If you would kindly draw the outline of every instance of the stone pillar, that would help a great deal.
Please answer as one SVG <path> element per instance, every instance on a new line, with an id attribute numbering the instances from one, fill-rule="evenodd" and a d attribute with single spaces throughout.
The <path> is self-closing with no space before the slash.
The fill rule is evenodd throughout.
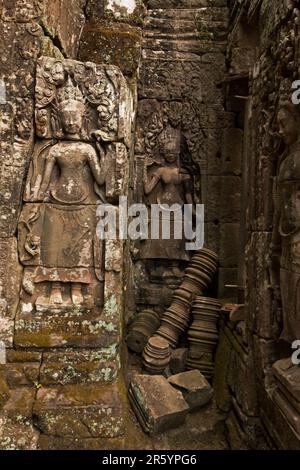
<path id="1" fill-rule="evenodd" d="M 128 194 L 128 180 L 129 154 L 131 145 L 132 103 L 131 93 L 119 69 L 114 66 L 101 66 L 64 59 L 59 54 L 56 58 L 42 57 L 38 59 L 35 93 L 35 110 L 33 106 L 33 96 L 25 102 L 32 111 L 28 119 L 23 108 L 23 115 L 26 119 L 26 131 L 22 139 L 17 136 L 12 155 L 22 162 L 22 172 L 13 166 L 8 183 L 15 185 L 20 180 L 16 202 L 16 213 L 12 218 L 10 206 L 3 206 L 8 216 L 2 217 L 9 237 L 1 239 L 1 255 L 6 264 L 1 276 L 1 338 L 9 348 L 1 392 L 4 401 L 1 413 L 0 441 L 2 448 L 77 448 L 111 446 L 109 439 L 121 439 L 125 431 L 126 398 L 121 370 L 121 347 L 124 311 L 123 241 L 113 240 L 101 241 L 98 229 L 99 209 L 108 204 L 117 206 L 119 196 Z M 27 172 L 25 188 L 21 183 Z M 34 65 L 30 84 L 34 79 Z M 20 197 L 25 201 L 22 208 Z"/>

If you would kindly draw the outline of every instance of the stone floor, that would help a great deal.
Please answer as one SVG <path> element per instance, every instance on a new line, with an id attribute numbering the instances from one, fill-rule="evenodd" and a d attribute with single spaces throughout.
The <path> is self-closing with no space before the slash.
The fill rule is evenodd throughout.
<path id="1" fill-rule="evenodd" d="M 185 423 L 181 426 L 156 436 L 151 437 L 145 434 L 140 427 L 132 411 L 130 410 L 128 435 L 125 444 L 126 449 L 147 450 L 225 450 L 229 448 L 225 435 L 224 416 L 218 412 L 214 403 L 213 403 L 200 410 L 188 415 Z"/>
<path id="2" fill-rule="evenodd" d="M 225 434 L 225 422 L 226 416 L 219 412 L 213 400 L 210 404 L 188 415 L 183 425 L 156 436 L 150 436 L 144 433 L 136 418 L 134 413 L 130 408 L 129 412 L 128 427 L 128 432 L 125 441 L 125 449 L 146 450 L 222 450 L 229 449 Z M 128 353 L 127 383 L 130 383 L 131 376 L 136 373 L 138 374 L 142 373 L 142 364 L 140 355 Z"/>

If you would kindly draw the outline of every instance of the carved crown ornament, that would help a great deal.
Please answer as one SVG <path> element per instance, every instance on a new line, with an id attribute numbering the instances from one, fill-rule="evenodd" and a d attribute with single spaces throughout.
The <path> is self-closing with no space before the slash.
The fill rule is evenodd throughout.
<path id="1" fill-rule="evenodd" d="M 37 136 L 44 139 L 59 139 L 64 140 L 68 138 L 63 128 L 62 117 L 64 109 L 74 110 L 74 116 L 79 111 L 83 116 L 81 130 L 74 138 L 74 140 L 91 141 L 95 138 L 106 142 L 123 141 L 129 147 L 130 143 L 132 112 L 132 98 L 123 75 L 117 67 L 108 65 L 98 65 L 89 62 L 85 63 L 72 60 L 61 60 L 45 57 L 38 59 L 36 90 L 36 109 L 35 116 Z"/>

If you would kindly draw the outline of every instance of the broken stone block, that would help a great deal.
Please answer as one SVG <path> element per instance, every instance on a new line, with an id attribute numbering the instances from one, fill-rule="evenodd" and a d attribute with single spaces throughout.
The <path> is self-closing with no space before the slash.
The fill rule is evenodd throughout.
<path id="1" fill-rule="evenodd" d="M 167 379 L 161 376 L 152 376 L 136 375 L 132 380 L 129 390 L 129 399 L 133 409 L 144 431 L 152 435 L 165 431 L 173 427 L 179 426 L 183 423 L 188 412 L 189 408 L 180 391 L 175 389 L 168 383 Z"/>
<path id="2" fill-rule="evenodd" d="M 199 370 L 192 370 L 187 372 L 177 374 L 168 378 L 168 381 L 172 386 L 181 391 L 185 400 L 188 404 L 191 410 L 197 408 L 204 406 L 209 403 L 212 398 L 213 394 L 213 390 L 209 383 Z"/>
<path id="3" fill-rule="evenodd" d="M 171 370 L 172 374 L 178 374 L 184 372 L 186 369 L 186 362 L 187 358 L 188 350 L 187 348 L 178 348 L 172 352 L 171 358 L 169 366 Z"/>

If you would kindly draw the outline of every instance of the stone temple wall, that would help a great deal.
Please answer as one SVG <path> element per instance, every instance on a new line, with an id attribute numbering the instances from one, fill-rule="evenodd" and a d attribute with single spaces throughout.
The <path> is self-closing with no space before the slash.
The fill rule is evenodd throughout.
<path id="1" fill-rule="evenodd" d="M 237 262 L 235 250 L 239 237 L 241 175 L 242 131 L 236 121 L 236 113 L 224 110 L 226 56 L 228 13 L 226 1 L 195 0 L 191 1 L 160 2 L 156 1 L 136 2 L 136 9 L 119 8 L 114 11 L 107 4 L 100 6 L 101 2 L 89 2 L 87 9 L 87 21 L 80 41 L 79 58 L 84 61 L 104 62 L 119 66 L 131 87 L 137 106 L 134 156 L 131 171 L 132 203 L 157 203 L 165 189 L 161 180 L 151 193 L 145 191 L 145 177 L 149 181 L 158 167 L 166 166 L 163 155 L 167 151 L 168 139 L 177 140 L 178 168 L 184 170 L 190 178 L 189 187 L 178 187 L 171 200 L 176 203 L 179 197 L 185 202 L 205 203 L 205 245 L 220 254 L 220 266 L 219 277 L 215 284 L 214 293 L 224 297 L 232 297 L 236 293 L 226 285 L 237 285 Z M 173 290 L 180 281 L 188 258 L 183 246 L 175 245 L 156 246 L 148 243 L 135 243 L 130 248 L 133 269 L 127 271 L 131 277 L 127 308 L 127 319 L 131 320 L 136 311 L 151 307 L 161 313 L 170 302 Z"/>
<path id="2" fill-rule="evenodd" d="M 114 66 L 99 66 L 76 61 L 83 28 L 87 20 L 88 5 L 81 0 L 33 1 L 1 1 L 1 184 L 0 246 L 1 260 L 0 285 L 1 299 L 0 322 L 1 337 L 0 422 L 1 449 L 50 449 L 69 447 L 112 447 L 111 439 L 121 448 L 124 434 L 126 414 L 126 396 L 120 362 L 123 313 L 123 245 L 117 242 L 95 243 L 97 199 L 106 200 L 113 204 L 118 193 L 127 193 L 133 107 L 131 91 L 119 69 Z M 6 365 L 3 364 L 3 342 L 5 346 Z M 72 153 L 82 163 L 78 165 L 72 158 Z"/>
<path id="3" fill-rule="evenodd" d="M 51 5 L 46 1 L 17 1 L 1 1 L 0 11 L 1 45 L 1 84 L 3 95 L 1 105 L 1 163 L 0 190 L 1 194 L 0 237 L 1 268 L 0 281 L 1 300 L 0 317 L 1 341 L 5 342 L 8 365 L 1 376 L 0 395 L 1 406 L 8 404 L 10 397 L 16 393 L 15 409 L 1 412 L 1 448 L 37 448 L 38 432 L 34 429 L 32 417 L 33 400 L 37 392 L 42 356 L 41 351 L 15 351 L 14 346 L 14 324 L 18 306 L 21 287 L 22 269 L 18 260 L 17 243 L 17 225 L 20 214 L 25 180 L 33 148 L 34 136 L 34 95 L 36 63 L 39 56 L 45 55 L 53 58 L 76 57 L 81 29 L 85 21 L 82 1 L 57 1 Z M 9 378 L 5 375 L 9 369 Z"/>
<path id="4" fill-rule="evenodd" d="M 230 30 L 227 56 L 230 85 L 227 96 L 227 107 L 240 106 L 244 116 L 244 149 L 242 209 L 241 220 L 241 237 L 244 248 L 239 264 L 239 277 L 245 301 L 244 318 L 239 318 L 240 322 L 224 321 L 217 357 L 219 372 L 216 387 L 220 407 L 230 413 L 227 422 L 229 440 L 234 448 L 300 448 L 298 389 L 299 367 L 291 364 L 292 342 L 300 337 L 299 320 L 299 259 L 298 242 L 299 224 L 297 191 L 299 162 L 298 145 L 299 134 L 298 117 L 299 106 L 292 103 L 292 82 L 299 79 L 299 1 L 252 0 L 240 2 L 230 1 Z M 236 102 L 235 95 L 244 95 L 243 106 Z"/>
<path id="5" fill-rule="evenodd" d="M 16 0 L 1 2 L 1 87 L 3 98 L 1 105 L 1 195 L 0 236 L 1 270 L 0 274 L 1 306 L 0 314 L 1 340 L 5 342 L 7 364 L 1 371 L 1 447 L 6 448 L 56 448 L 72 446 L 106 446 L 113 438 L 116 446 L 122 447 L 126 426 L 126 401 L 124 396 L 122 346 L 123 321 L 129 322 L 138 311 L 151 307 L 159 313 L 163 312 L 180 280 L 189 257 L 181 244 L 130 243 L 106 245 L 103 250 L 92 248 L 85 236 L 84 226 L 94 229 L 95 192 L 114 205 L 119 195 L 128 195 L 129 202 L 205 203 L 205 245 L 220 254 L 220 273 L 212 292 L 222 297 L 235 295 L 227 284 L 237 285 L 237 261 L 234 250 L 238 241 L 241 181 L 242 130 L 236 118 L 237 112 L 224 109 L 228 12 L 226 0 L 138 1 L 128 2 L 58 0 L 53 2 Z M 65 128 L 73 107 L 83 112 L 83 131 L 75 136 L 71 126 L 71 139 L 80 142 L 77 151 L 88 159 L 94 181 L 86 179 L 87 202 L 77 204 L 78 213 L 72 213 L 72 175 L 65 171 L 62 156 L 76 150 Z M 180 176 L 168 201 L 167 174 L 169 153 L 176 156 L 176 171 Z M 102 159 L 106 177 L 104 194 L 93 158 L 97 153 Z M 82 234 L 84 255 L 76 262 L 71 240 L 79 246 Z M 62 173 L 70 185 L 58 192 L 55 188 Z M 162 174 L 155 188 L 149 189 L 154 173 L 160 170 Z M 89 306 L 83 309 L 74 306 L 83 296 Z M 56 235 L 60 240 L 54 250 L 52 241 Z"/>
<path id="6" fill-rule="evenodd" d="M 120 195 L 127 195 L 130 202 L 149 204 L 171 202 L 205 204 L 205 246 L 219 253 L 220 270 L 209 295 L 243 305 L 237 318 L 222 316 L 214 386 L 217 406 L 227 414 L 228 440 L 232 448 L 300 448 L 298 367 L 290 365 L 291 341 L 300 338 L 298 315 L 299 311 L 299 233 L 298 108 L 291 105 L 292 81 L 299 79 L 299 7 L 297 0 L 146 0 L 3 0 L 0 4 L 1 51 L 0 78 L 1 159 L 0 188 L 0 339 L 6 346 L 6 366 L 0 365 L 0 447 L 4 449 L 124 448 L 128 431 L 125 381 L 126 355 L 122 347 L 125 327 L 138 312 L 150 307 L 161 314 L 169 304 L 189 259 L 181 243 L 132 242 L 94 247 L 90 231 L 95 229 L 96 196 L 116 206 Z M 60 174 L 53 164 L 64 167 L 63 156 L 76 150 L 82 160 L 88 159 L 90 170 L 85 177 L 85 195 L 75 194 L 71 171 L 67 171 L 68 193 L 54 191 Z M 71 241 L 84 242 L 83 257 L 73 266 Z M 82 110 L 82 129 L 77 135 L 69 121 L 74 111 Z M 64 250 L 51 252 L 51 234 L 59 232 Z M 83 309 L 76 306 L 83 294 L 88 305 Z M 69 203 L 78 209 L 74 219 Z M 95 154 L 102 163 L 101 172 L 96 163 Z"/>
<path id="7" fill-rule="evenodd" d="M 226 112 L 224 108 L 224 96 L 225 60 L 228 20 L 227 2 L 213 1 L 199 1 L 166 2 L 148 1 L 148 10 L 144 20 L 142 50 L 138 88 L 138 105 L 135 147 L 134 198 L 136 202 L 164 202 L 164 191 L 168 190 L 162 179 L 150 193 L 147 189 L 147 183 L 160 166 L 167 170 L 168 162 L 164 156 L 173 150 L 178 153 L 178 168 L 186 173 L 189 183 L 173 190 L 172 199 L 176 203 L 180 198 L 180 190 L 184 193 L 183 202 L 203 203 L 205 207 L 205 245 L 220 254 L 219 289 L 215 284 L 215 289 L 221 297 L 233 294 L 224 286 L 237 283 L 237 264 L 234 254 L 234 240 L 238 240 L 240 189 L 240 171 L 241 153 L 231 158 L 229 144 L 231 134 L 236 134 L 234 113 Z M 144 242 L 134 247 L 133 255 L 134 265 L 135 300 L 139 310 L 151 307 L 160 313 L 169 305 L 173 290 L 179 283 L 188 258 L 182 247 L 175 243 L 171 246 L 168 241 L 164 245 Z M 175 149 L 171 149 L 172 140 Z"/>

